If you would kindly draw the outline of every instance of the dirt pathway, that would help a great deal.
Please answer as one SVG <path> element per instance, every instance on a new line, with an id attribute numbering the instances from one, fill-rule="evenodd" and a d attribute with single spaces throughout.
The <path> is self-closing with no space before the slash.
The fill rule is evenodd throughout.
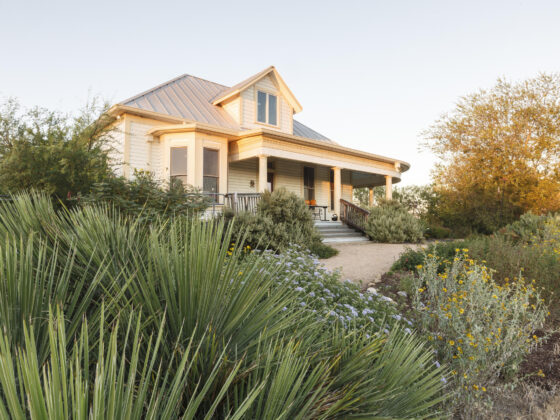
<path id="1" fill-rule="evenodd" d="M 409 244 L 383 244 L 368 242 L 359 242 L 355 243 L 340 243 L 342 244 L 331 243 L 330 245 L 339 250 L 339 254 L 326 260 L 322 260 L 323 264 L 331 270 L 341 268 L 342 279 L 349 279 L 359 284 L 365 285 L 379 281 L 381 275 L 388 271 L 393 263 L 406 248 L 416 248 L 421 245 Z"/>

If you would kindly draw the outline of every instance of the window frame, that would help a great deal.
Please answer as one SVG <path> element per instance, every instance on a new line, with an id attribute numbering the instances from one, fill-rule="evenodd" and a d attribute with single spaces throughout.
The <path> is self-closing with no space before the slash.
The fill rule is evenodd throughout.
<path id="1" fill-rule="evenodd" d="M 219 179 L 220 181 L 220 149 L 209 147 L 203 147 L 203 157 L 202 161 L 203 166 L 202 170 L 203 180 L 203 186 L 202 184 L 203 192 L 206 193 L 219 194 L 220 190 Z M 217 159 L 216 163 L 217 175 L 207 175 L 205 169 L 206 171 L 205 164 L 205 157 L 204 155 L 207 150 L 209 151 L 216 152 L 216 159 Z M 204 190 L 205 180 L 207 178 L 214 178 L 216 181 L 216 192 L 208 191 Z"/>
<path id="2" fill-rule="evenodd" d="M 303 175 L 302 173 L 303 181 L 303 196 L 304 200 L 309 201 L 315 200 L 316 180 L 316 168 L 312 166 L 308 166 L 304 165 L 303 168 Z M 309 169 L 313 171 L 312 182 L 313 180 L 313 185 L 311 186 L 306 186 L 306 169 Z M 305 192 L 312 191 L 312 197 L 309 197 L 307 193 Z"/>
<path id="3" fill-rule="evenodd" d="M 185 187 L 187 185 L 188 177 L 188 155 L 189 153 L 188 146 L 171 146 L 169 149 L 169 173 L 170 177 L 169 178 L 171 182 L 174 178 L 178 178 L 182 180 L 180 177 L 184 177 L 185 181 L 183 183 Z M 173 173 L 173 163 L 172 154 L 174 149 L 185 149 L 185 173 Z"/>
<path id="4" fill-rule="evenodd" d="M 255 88 L 255 123 L 263 125 L 278 128 L 280 125 L 280 96 L 275 92 L 268 91 L 264 89 Z M 269 121 L 269 96 L 273 96 L 276 97 L 276 124 L 271 124 Z M 259 92 L 266 95 L 265 108 L 265 116 L 266 122 L 259 121 L 259 105 L 258 100 Z"/>

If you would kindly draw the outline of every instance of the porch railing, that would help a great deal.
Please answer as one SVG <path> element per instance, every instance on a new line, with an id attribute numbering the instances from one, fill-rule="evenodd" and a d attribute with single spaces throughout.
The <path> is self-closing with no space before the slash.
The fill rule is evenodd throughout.
<path id="1" fill-rule="evenodd" d="M 366 228 L 367 220 L 369 216 L 370 212 L 346 200 L 342 199 L 340 201 L 340 218 L 342 222 L 355 229 L 365 233 Z"/>
<path id="2" fill-rule="evenodd" d="M 232 210 L 236 213 L 244 211 L 254 213 L 256 213 L 258 203 L 262 195 L 258 193 L 229 193 L 224 195 L 224 205 Z"/>

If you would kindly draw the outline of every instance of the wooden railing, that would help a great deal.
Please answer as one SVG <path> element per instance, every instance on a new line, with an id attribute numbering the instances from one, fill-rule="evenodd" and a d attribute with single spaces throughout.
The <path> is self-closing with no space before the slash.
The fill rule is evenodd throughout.
<path id="1" fill-rule="evenodd" d="M 340 220 L 344 223 L 351 227 L 364 233 L 365 233 L 366 224 L 369 216 L 369 211 L 366 210 L 346 200 L 342 199 L 340 201 Z"/>
<path id="2" fill-rule="evenodd" d="M 258 193 L 229 193 L 224 195 L 224 205 L 227 207 L 232 209 L 235 213 L 245 211 L 253 213 L 256 213 L 258 203 L 262 195 Z"/>

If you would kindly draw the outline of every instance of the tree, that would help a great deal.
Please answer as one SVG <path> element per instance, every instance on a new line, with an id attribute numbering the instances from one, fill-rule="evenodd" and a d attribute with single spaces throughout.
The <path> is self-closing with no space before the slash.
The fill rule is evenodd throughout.
<path id="1" fill-rule="evenodd" d="M 37 107 L 23 112 L 18 102 L 14 99 L 10 99 L 0 106 L 0 184 L 2 192 L 14 192 L 31 189 L 42 190 L 59 198 L 64 199 L 79 192 L 87 193 L 93 184 L 107 179 L 111 174 L 109 152 L 108 124 L 112 121 L 104 112 L 104 107 L 98 106 L 96 101 L 87 104 L 75 118 Z"/>
<path id="2" fill-rule="evenodd" d="M 445 224 L 450 227 L 464 226 L 469 230 L 487 233 L 513 221 L 525 212 L 543 213 L 560 209 L 560 74 L 541 74 L 535 78 L 514 84 L 500 78 L 491 90 L 483 90 L 460 98 L 454 110 L 440 119 L 424 133 L 424 146 L 433 151 L 440 161 L 433 172 L 434 187 L 439 196 L 437 211 Z"/>

